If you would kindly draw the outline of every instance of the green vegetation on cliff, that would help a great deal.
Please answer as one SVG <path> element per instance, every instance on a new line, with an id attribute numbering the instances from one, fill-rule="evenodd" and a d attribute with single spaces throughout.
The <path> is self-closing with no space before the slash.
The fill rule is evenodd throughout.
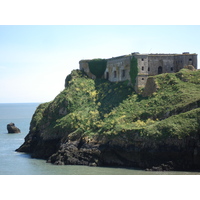
<path id="1" fill-rule="evenodd" d="M 138 74 L 138 69 L 137 65 L 138 67 L 137 59 L 133 56 L 131 60 L 130 69 L 130 74 L 131 82 L 134 88 L 136 82 L 136 78 Z"/>
<path id="2" fill-rule="evenodd" d="M 125 137 L 131 138 L 131 135 L 138 133 L 142 136 L 159 138 L 162 137 L 175 137 L 182 138 L 196 133 L 200 128 L 200 70 L 196 71 L 191 71 L 183 68 L 180 72 L 169 74 L 162 74 L 154 77 L 158 90 L 149 97 L 144 97 L 140 94 L 134 92 L 133 88 L 122 82 L 116 83 L 112 83 L 106 80 L 100 79 L 93 80 L 89 78 L 82 72 L 78 70 L 74 70 L 66 79 L 65 85 L 66 87 L 53 101 L 39 106 L 34 115 L 31 123 L 35 130 L 41 133 L 42 137 L 47 138 L 53 138 L 66 136 L 70 134 L 72 136 L 77 134 L 91 138 L 94 136 Z"/>
<path id="3" fill-rule="evenodd" d="M 103 75 L 106 69 L 107 60 L 105 59 L 95 59 L 91 60 L 88 62 L 89 66 L 90 72 L 96 76 L 96 78 L 101 78 Z"/>

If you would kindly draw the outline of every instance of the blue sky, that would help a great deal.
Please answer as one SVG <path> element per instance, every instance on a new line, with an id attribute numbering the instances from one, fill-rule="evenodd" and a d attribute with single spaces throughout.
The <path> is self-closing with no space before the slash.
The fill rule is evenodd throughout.
<path id="1" fill-rule="evenodd" d="M 135 25 L 107 25 L 103 26 L 99 25 L 81 25 L 49 26 L 31 26 L 27 25 L 21 26 L 13 25 L 0 25 L 0 103 L 29 102 L 44 102 L 53 100 L 56 95 L 64 89 L 64 85 L 65 77 L 74 69 L 79 67 L 79 60 L 83 59 L 102 58 L 106 58 L 128 54 L 133 52 L 148 53 L 181 53 L 187 51 L 194 53 L 200 54 L 200 26 L 185 25 L 181 26 L 171 25 L 173 26 L 162 25 L 145 25 L 141 26 Z"/>

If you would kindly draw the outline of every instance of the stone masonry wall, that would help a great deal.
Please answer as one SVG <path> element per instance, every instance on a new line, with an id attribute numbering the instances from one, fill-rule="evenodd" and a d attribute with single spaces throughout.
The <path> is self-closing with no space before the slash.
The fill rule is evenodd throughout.
<path id="1" fill-rule="evenodd" d="M 115 59 L 108 59 L 107 64 L 107 68 L 104 74 L 104 78 L 110 80 L 108 81 L 114 82 L 121 81 L 130 80 L 129 71 L 130 73 L 130 57 L 128 56 L 126 57 L 122 56 L 124 57 L 119 57 Z"/>
<path id="2" fill-rule="evenodd" d="M 97 77 L 91 73 L 89 67 L 88 62 L 90 61 L 88 60 L 82 60 L 79 62 L 79 66 L 80 70 L 83 70 L 90 78 L 94 79 Z"/>
<path id="3" fill-rule="evenodd" d="M 162 73 L 170 73 L 174 72 L 174 55 L 149 55 L 148 58 L 148 67 L 149 69 L 148 74 L 151 76 L 156 75 Z"/>
<path id="4" fill-rule="evenodd" d="M 153 76 L 162 73 L 173 73 L 178 71 L 188 65 L 193 65 L 197 70 L 197 54 L 189 54 L 189 52 L 186 52 L 182 54 L 140 54 L 136 52 L 137 53 L 132 53 L 131 55 L 121 56 L 108 59 L 107 60 L 107 67 L 104 74 L 104 78 L 110 80 L 108 81 L 115 82 L 129 80 L 130 82 L 130 74 L 129 76 L 131 59 L 133 56 L 137 58 L 138 66 L 138 76 L 136 80 L 136 83 L 138 87 L 144 87 L 146 83 L 149 76 Z M 89 60 L 81 60 L 79 63 L 81 71 L 82 70 L 84 70 L 87 75 L 91 78 L 95 79 L 97 77 L 90 72 L 88 64 Z"/>

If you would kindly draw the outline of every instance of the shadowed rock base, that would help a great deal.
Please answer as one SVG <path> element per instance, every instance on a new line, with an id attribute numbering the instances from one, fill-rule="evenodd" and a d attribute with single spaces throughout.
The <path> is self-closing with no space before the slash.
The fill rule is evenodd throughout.
<path id="1" fill-rule="evenodd" d="M 20 129 L 16 127 L 14 123 L 9 123 L 8 125 L 7 123 L 7 127 L 8 133 L 20 133 L 21 132 Z"/>
<path id="2" fill-rule="evenodd" d="M 24 144 L 16 151 L 31 153 L 32 157 L 46 159 L 48 163 L 59 165 L 77 165 L 102 166 L 136 167 L 149 171 L 159 171 L 182 170 L 198 170 L 200 167 L 200 146 L 198 140 L 199 135 L 194 135 L 194 138 L 189 137 L 183 140 L 172 138 L 156 141 L 152 139 L 145 139 L 141 137 L 137 137 L 131 144 L 127 144 L 118 139 L 104 141 L 100 140 L 91 142 L 86 139 L 81 137 L 70 141 L 68 137 L 64 142 L 63 138 L 52 140 L 47 140 L 45 141 L 32 135 Z"/>

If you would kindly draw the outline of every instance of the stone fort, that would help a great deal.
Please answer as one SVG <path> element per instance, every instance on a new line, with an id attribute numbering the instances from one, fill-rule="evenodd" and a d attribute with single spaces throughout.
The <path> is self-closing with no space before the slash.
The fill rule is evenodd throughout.
<path id="1" fill-rule="evenodd" d="M 129 76 L 131 60 L 134 56 L 137 59 L 138 75 L 136 79 L 136 87 L 144 87 L 146 83 L 149 76 L 157 75 L 163 73 L 172 73 L 177 72 L 181 69 L 189 65 L 193 65 L 196 70 L 197 68 L 197 54 L 195 53 L 190 54 L 189 52 L 184 52 L 181 54 L 141 54 L 138 52 L 131 53 L 133 54 L 109 58 L 110 59 L 106 59 L 107 63 L 106 69 L 102 78 L 104 78 L 112 82 L 116 82 L 130 80 L 130 74 Z M 81 60 L 79 63 L 79 68 L 85 72 L 89 77 L 94 79 L 97 77 L 90 72 L 88 62 L 91 60 Z"/>

